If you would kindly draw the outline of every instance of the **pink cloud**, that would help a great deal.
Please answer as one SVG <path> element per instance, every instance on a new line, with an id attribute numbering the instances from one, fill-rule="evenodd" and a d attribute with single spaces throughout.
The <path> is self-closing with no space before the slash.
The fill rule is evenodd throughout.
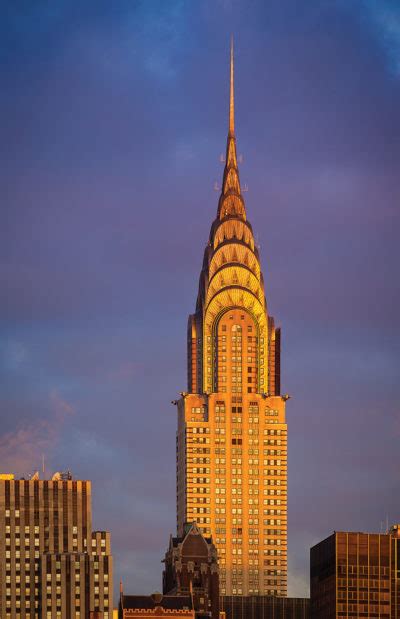
<path id="1" fill-rule="evenodd" d="M 49 401 L 51 414 L 49 418 L 43 418 L 33 422 L 20 424 L 16 429 L 0 436 L 0 459 L 2 472 L 12 472 L 18 475 L 27 475 L 37 469 L 41 468 L 42 454 L 48 455 L 53 452 L 58 443 L 64 423 L 68 417 L 74 414 L 75 410 L 73 406 L 61 397 L 58 391 L 54 388 L 49 395 Z"/>

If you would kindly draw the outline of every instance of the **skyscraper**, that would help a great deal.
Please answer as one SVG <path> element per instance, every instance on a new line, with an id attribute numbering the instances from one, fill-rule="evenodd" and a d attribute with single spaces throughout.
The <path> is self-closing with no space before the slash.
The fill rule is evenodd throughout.
<path id="1" fill-rule="evenodd" d="M 57 473 L 52 480 L 39 480 L 37 475 L 29 480 L 15 480 L 12 475 L 0 475 L 0 617 L 4 619 L 47 618 L 52 619 L 89 618 L 91 612 L 99 612 L 104 619 L 112 619 L 112 563 L 109 532 L 92 532 L 91 513 L 91 481 L 74 481 L 69 474 L 65 479 Z"/>
<path id="2" fill-rule="evenodd" d="M 287 428 L 285 420 L 285 397 L 280 396 L 280 332 L 268 312 L 258 250 L 247 215 L 239 178 L 235 130 L 233 45 L 231 46 L 230 77 L 229 126 L 221 195 L 204 254 L 195 313 L 188 318 L 188 389 L 176 403 L 178 408 L 177 455 L 177 535 L 182 535 L 185 523 L 196 520 L 203 533 L 212 536 L 218 551 L 220 570 L 220 590 L 222 595 L 274 594 L 283 596 L 287 595 Z"/>

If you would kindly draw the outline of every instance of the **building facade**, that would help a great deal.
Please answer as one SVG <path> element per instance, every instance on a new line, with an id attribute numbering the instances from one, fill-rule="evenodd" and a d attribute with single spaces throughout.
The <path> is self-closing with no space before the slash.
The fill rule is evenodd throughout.
<path id="1" fill-rule="evenodd" d="M 32 480 L 16 480 L 10 475 L 0 476 L 0 618 L 5 619 L 54 619 L 89 618 L 91 612 L 99 611 L 104 619 L 112 619 L 112 562 L 109 533 L 104 532 L 92 532 L 91 500 L 91 481 L 62 480 L 58 474 L 51 480 L 39 480 L 37 475 Z"/>
<path id="2" fill-rule="evenodd" d="M 211 539 L 204 537 L 196 523 L 188 524 L 182 537 L 171 537 L 169 546 L 164 559 L 163 594 L 182 596 L 191 596 L 193 605 L 196 612 L 196 617 L 208 617 L 212 619 L 219 619 L 219 575 L 217 551 Z"/>
<path id="3" fill-rule="evenodd" d="M 163 595 L 157 592 L 149 596 L 137 595 L 125 595 L 121 592 L 118 615 L 119 619 L 163 619 L 196 619 L 196 615 L 192 605 L 192 601 L 190 596 Z"/>
<path id="4" fill-rule="evenodd" d="M 204 534 L 212 537 L 218 551 L 220 571 L 220 590 L 222 595 L 268 594 L 282 596 L 287 595 L 287 428 L 285 416 L 285 398 L 280 394 L 280 333 L 267 309 L 258 249 L 248 220 L 239 177 L 234 118 L 233 50 L 231 48 L 229 127 L 221 195 L 204 256 L 195 313 L 188 318 L 188 389 L 176 403 L 178 411 L 177 450 L 177 535 L 182 535 L 185 523 L 196 521 Z"/>
<path id="5" fill-rule="evenodd" d="M 294 598 L 270 596 L 259 596 L 227 596 L 221 597 L 220 609 L 225 615 L 226 619 L 309 619 L 309 612 L 310 600 L 307 598 Z"/>
<path id="6" fill-rule="evenodd" d="M 310 596 L 311 619 L 336 619 L 341 617 L 395 619 L 400 618 L 400 525 L 391 528 L 390 534 L 377 534 L 349 532 L 336 532 L 312 548 L 310 552 Z"/>

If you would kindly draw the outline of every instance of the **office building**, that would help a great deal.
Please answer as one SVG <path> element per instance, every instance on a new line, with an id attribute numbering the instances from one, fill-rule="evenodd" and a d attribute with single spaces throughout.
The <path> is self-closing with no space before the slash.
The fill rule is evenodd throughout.
<path id="1" fill-rule="evenodd" d="M 62 478 L 58 473 L 50 480 L 40 480 L 37 474 L 30 480 L 15 480 L 12 475 L 0 475 L 0 618 L 5 619 L 52 619 L 89 618 L 91 612 L 100 612 L 103 619 L 111 619 L 112 605 L 112 562 L 109 533 L 92 531 L 91 498 L 91 481 L 73 481 L 71 475 Z"/>
<path id="2" fill-rule="evenodd" d="M 218 550 L 220 573 L 220 590 L 222 595 L 287 595 L 287 428 L 285 416 L 286 396 L 281 395 L 280 366 L 280 344 L 281 334 L 267 308 L 258 248 L 247 214 L 239 176 L 235 129 L 233 49 L 231 49 L 229 124 L 224 173 L 216 217 L 212 224 L 209 239 L 205 249 L 195 313 L 188 318 L 188 389 L 176 403 L 178 409 L 177 452 L 177 533 L 182 536 L 186 522 L 196 521 L 205 536 L 211 536 Z"/>
<path id="3" fill-rule="evenodd" d="M 388 534 L 348 532 L 336 532 L 312 548 L 310 552 L 310 565 L 311 619 L 337 619 L 341 617 L 395 619 L 400 618 L 400 525 L 395 525 Z"/>

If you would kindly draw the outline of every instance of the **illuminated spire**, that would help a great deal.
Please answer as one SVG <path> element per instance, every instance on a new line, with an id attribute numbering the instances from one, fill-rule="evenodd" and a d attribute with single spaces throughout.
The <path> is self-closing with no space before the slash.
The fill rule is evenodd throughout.
<path id="1" fill-rule="evenodd" d="M 229 134 L 233 136 L 235 131 L 234 122 L 234 57 L 233 38 L 233 34 L 231 37 L 230 61 L 230 97 L 229 120 Z"/>
<path id="2" fill-rule="evenodd" d="M 220 219 L 227 216 L 236 216 L 246 220 L 245 208 L 240 185 L 239 174 L 236 150 L 234 96 L 234 58 L 233 37 L 231 37 L 230 58 L 230 86 L 229 109 L 229 128 L 227 140 L 226 155 L 221 194 L 218 207 L 218 216 Z"/>

